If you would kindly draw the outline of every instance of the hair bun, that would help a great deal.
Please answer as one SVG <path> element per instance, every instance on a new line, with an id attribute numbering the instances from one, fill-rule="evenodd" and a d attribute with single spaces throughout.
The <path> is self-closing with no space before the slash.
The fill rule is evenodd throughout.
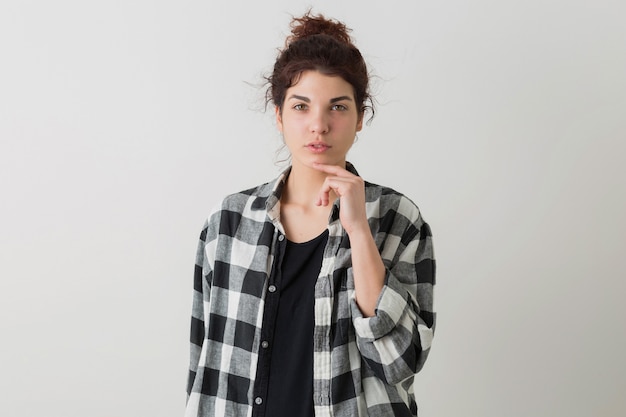
<path id="1" fill-rule="evenodd" d="M 343 43 L 352 45 L 352 41 L 348 33 L 352 31 L 342 23 L 338 21 L 326 18 L 320 14 L 313 16 L 310 11 L 301 17 L 292 18 L 291 29 L 292 35 L 286 39 L 286 44 L 288 45 L 296 41 L 306 38 L 310 36 L 322 34 L 330 36 Z"/>

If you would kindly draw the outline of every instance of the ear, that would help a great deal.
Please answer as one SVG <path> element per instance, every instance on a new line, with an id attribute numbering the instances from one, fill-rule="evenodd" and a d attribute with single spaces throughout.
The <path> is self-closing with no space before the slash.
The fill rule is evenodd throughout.
<path id="1" fill-rule="evenodd" d="M 360 132 L 362 130 L 363 124 L 364 115 L 364 111 L 361 111 L 358 117 L 356 128 L 356 132 Z"/>
<path id="2" fill-rule="evenodd" d="M 279 106 L 275 106 L 275 110 L 276 122 L 277 127 L 280 132 L 283 132 L 283 127 L 281 110 Z"/>

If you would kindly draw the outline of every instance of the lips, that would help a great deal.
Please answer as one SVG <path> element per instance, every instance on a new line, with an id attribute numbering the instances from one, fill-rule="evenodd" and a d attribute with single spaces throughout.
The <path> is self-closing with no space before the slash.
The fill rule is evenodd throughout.
<path id="1" fill-rule="evenodd" d="M 313 142 L 307 144 L 306 147 L 310 151 L 314 153 L 322 153 L 331 148 L 330 146 L 325 143 L 321 142 Z"/>

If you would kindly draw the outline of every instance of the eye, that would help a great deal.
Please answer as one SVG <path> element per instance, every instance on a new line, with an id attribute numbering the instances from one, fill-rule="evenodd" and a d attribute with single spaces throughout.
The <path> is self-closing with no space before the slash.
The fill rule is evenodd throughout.
<path id="1" fill-rule="evenodd" d="M 299 103 L 293 106 L 294 111 L 295 110 L 300 111 L 307 109 L 306 104 Z"/>
<path id="2" fill-rule="evenodd" d="M 341 104 L 334 104 L 331 108 L 331 110 L 338 111 L 346 111 L 347 109 L 347 107 L 345 105 Z"/>

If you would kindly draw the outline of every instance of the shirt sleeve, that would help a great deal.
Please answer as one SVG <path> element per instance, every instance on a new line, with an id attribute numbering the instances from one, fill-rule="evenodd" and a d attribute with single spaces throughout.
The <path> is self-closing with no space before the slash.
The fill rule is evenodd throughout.
<path id="1" fill-rule="evenodd" d="M 397 384 L 412 376 L 422 368 L 430 350 L 435 328 L 435 314 L 433 310 L 433 291 L 435 283 L 435 264 L 430 227 L 423 220 L 417 207 L 413 207 L 408 213 L 393 213 L 394 218 L 403 224 L 401 233 L 390 233 L 384 240 L 381 250 L 381 255 L 387 268 L 385 282 L 378 300 L 374 317 L 364 317 L 353 296 L 351 303 L 353 322 L 357 338 L 357 344 L 363 358 L 375 374 L 388 384 Z M 398 231 L 397 224 L 390 229 Z"/>
<path id="2" fill-rule="evenodd" d="M 205 283 L 208 283 L 211 272 L 206 259 L 205 251 L 208 227 L 208 221 L 204 226 L 199 239 L 194 270 L 191 319 L 190 340 L 190 355 L 189 370 L 187 386 L 187 394 L 188 398 L 194 390 L 194 384 L 199 365 L 202 347 L 205 336 L 204 302 L 208 302 L 208 293 L 205 289 Z"/>

